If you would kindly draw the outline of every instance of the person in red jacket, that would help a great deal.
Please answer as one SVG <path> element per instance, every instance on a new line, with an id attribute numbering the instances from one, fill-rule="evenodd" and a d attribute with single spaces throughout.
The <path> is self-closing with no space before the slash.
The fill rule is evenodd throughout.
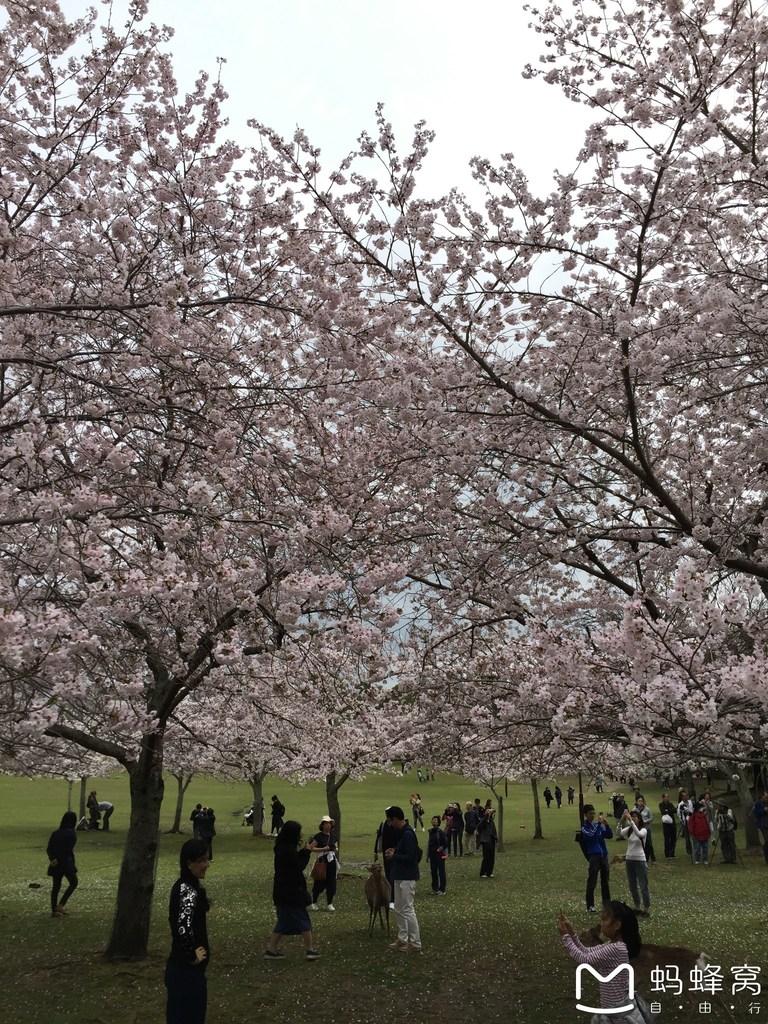
<path id="1" fill-rule="evenodd" d="M 710 823 L 702 803 L 698 802 L 693 813 L 687 818 L 687 827 L 693 842 L 693 861 L 695 865 L 702 863 L 707 866 L 710 835 Z"/>

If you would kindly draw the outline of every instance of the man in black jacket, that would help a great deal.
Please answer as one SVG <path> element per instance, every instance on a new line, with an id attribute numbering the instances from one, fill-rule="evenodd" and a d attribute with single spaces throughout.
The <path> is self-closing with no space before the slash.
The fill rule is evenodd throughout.
<path id="1" fill-rule="evenodd" d="M 421 858 L 421 851 L 415 833 L 405 819 L 405 812 L 399 806 L 391 806 L 386 810 L 387 821 L 400 835 L 396 846 L 385 848 L 384 853 L 385 859 L 392 862 L 392 881 L 394 889 L 395 916 L 398 927 L 398 939 L 389 947 L 399 951 L 421 953 L 422 949 L 419 927 L 414 905 L 416 883 L 419 878 L 419 862 Z"/>

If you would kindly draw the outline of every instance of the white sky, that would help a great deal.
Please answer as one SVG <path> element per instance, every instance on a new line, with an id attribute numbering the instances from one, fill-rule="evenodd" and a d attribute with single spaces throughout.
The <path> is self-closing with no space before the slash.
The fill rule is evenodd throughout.
<path id="1" fill-rule="evenodd" d="M 501 152 L 512 151 L 538 192 L 548 188 L 551 169 L 572 170 L 587 118 L 586 110 L 565 100 L 555 88 L 520 77 L 526 62 L 537 63 L 543 39 L 528 28 L 522 0 L 491 0 L 477 7 L 462 0 L 240 0 L 150 0 L 150 19 L 176 29 L 172 47 L 180 86 L 187 86 L 201 67 L 216 75 L 216 57 L 226 57 L 223 79 L 229 95 L 230 135 L 247 142 L 246 120 L 251 116 L 289 135 L 299 124 L 322 150 L 324 167 L 346 154 L 363 128 L 373 131 L 373 111 L 381 99 L 405 151 L 413 123 L 423 118 L 438 134 L 420 191 L 443 192 L 453 184 L 467 190 L 470 179 L 467 163 L 474 154 L 496 159 Z M 89 4 L 83 0 L 63 0 L 62 5 L 68 16 L 81 14 Z"/>

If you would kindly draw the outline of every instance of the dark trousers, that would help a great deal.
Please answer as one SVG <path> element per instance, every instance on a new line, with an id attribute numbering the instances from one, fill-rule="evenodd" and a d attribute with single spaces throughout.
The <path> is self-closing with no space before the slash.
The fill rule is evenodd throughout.
<path id="1" fill-rule="evenodd" d="M 644 845 L 647 862 L 656 862 L 656 857 L 653 845 L 652 832 L 649 826 L 646 826 L 647 830 L 646 840 Z"/>
<path id="2" fill-rule="evenodd" d="M 276 833 L 281 829 L 283 824 L 283 820 L 282 816 L 278 815 L 272 814 L 271 819 L 271 832 Z"/>
<path id="3" fill-rule="evenodd" d="M 482 843 L 482 860 L 480 870 L 480 875 L 491 876 L 493 873 L 495 862 L 495 842 Z"/>
<path id="4" fill-rule="evenodd" d="M 337 864 L 335 860 L 326 864 L 326 878 L 320 881 L 315 880 L 313 884 L 312 895 L 312 903 L 315 905 L 320 894 L 325 891 L 328 904 L 332 904 L 337 888 Z"/>
<path id="5" fill-rule="evenodd" d="M 589 867 L 586 888 L 586 902 L 587 908 L 595 906 L 594 897 L 598 874 L 600 878 L 602 903 L 610 900 L 609 879 L 609 868 L 608 857 L 598 854 L 591 854 L 588 859 Z"/>
<path id="6" fill-rule="evenodd" d="M 454 856 L 463 856 L 463 831 L 451 830 L 448 833 L 448 846 L 447 851 L 449 854 L 452 850 Z"/>
<path id="7" fill-rule="evenodd" d="M 103 812 L 102 831 L 109 831 L 109 820 L 113 813 L 115 807 L 111 807 Z"/>
<path id="8" fill-rule="evenodd" d="M 433 892 L 446 892 L 446 873 L 445 860 L 440 856 L 436 854 L 430 854 L 429 859 L 431 874 L 431 883 Z"/>
<path id="9" fill-rule="evenodd" d="M 664 853 L 666 858 L 671 858 L 675 857 L 675 851 L 677 839 L 677 826 L 673 823 L 668 824 L 663 822 L 664 848 Z"/>
<path id="10" fill-rule="evenodd" d="M 184 967 L 169 963 L 166 968 L 165 981 L 167 993 L 166 1024 L 205 1024 L 207 1005 L 207 979 L 203 969 L 195 967 Z"/>
<path id="11" fill-rule="evenodd" d="M 736 863 L 736 855 L 735 836 L 733 832 L 720 832 L 719 836 L 723 862 L 734 864 Z"/>
<path id="12" fill-rule="evenodd" d="M 60 873 L 56 873 L 52 877 L 51 904 L 52 911 L 55 911 L 58 905 L 64 906 L 78 885 L 78 879 L 76 871 L 69 869 Z M 67 878 L 68 886 L 60 900 L 59 895 L 61 888 L 63 878 Z"/>

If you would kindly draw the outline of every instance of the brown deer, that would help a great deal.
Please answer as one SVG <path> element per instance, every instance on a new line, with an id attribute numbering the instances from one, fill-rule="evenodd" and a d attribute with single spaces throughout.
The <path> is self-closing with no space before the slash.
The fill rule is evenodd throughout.
<path id="1" fill-rule="evenodd" d="M 377 862 L 370 865 L 368 869 L 370 876 L 365 883 L 365 894 L 369 909 L 369 922 L 368 935 L 372 936 L 376 918 L 378 916 L 382 930 L 384 929 L 383 910 L 386 916 L 386 929 L 388 937 L 390 933 L 389 906 L 391 898 L 391 892 L 389 883 L 386 878 L 382 864 Z"/>

